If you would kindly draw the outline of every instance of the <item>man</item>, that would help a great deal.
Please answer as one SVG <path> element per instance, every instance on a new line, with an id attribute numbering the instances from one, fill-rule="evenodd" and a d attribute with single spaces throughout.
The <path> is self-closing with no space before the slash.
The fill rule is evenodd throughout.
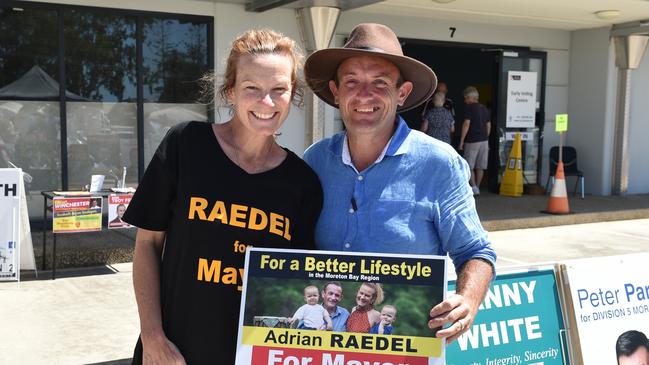
<path id="1" fill-rule="evenodd" d="M 333 282 L 333 281 L 325 284 L 322 290 L 323 306 L 329 313 L 333 324 L 333 331 L 342 332 L 346 331 L 346 323 L 349 316 L 348 310 L 339 306 L 339 304 L 343 297 L 342 285 L 338 282 Z"/>
<path id="2" fill-rule="evenodd" d="M 321 99 L 339 109 L 346 131 L 314 144 L 305 152 L 305 159 L 320 177 L 324 192 L 324 205 L 316 229 L 316 244 L 319 249 L 348 251 L 451 255 L 458 273 L 457 292 L 430 310 L 429 328 L 435 328 L 451 322 L 450 327 L 438 331 L 437 336 L 452 341 L 469 328 L 485 295 L 492 277 L 496 256 L 479 221 L 468 183 L 469 172 L 465 161 L 448 145 L 409 128 L 396 113 L 418 106 L 430 97 L 436 85 L 436 76 L 429 67 L 418 61 L 404 56 L 398 39 L 392 30 L 381 24 L 363 24 L 355 26 L 345 47 L 321 50 L 312 54 L 305 63 L 305 73 L 308 84 Z"/>
<path id="3" fill-rule="evenodd" d="M 632 330 L 624 333 L 619 336 L 616 342 L 616 353 L 618 365 L 649 365 L 649 341 L 645 335 L 641 332 Z"/>
<path id="4" fill-rule="evenodd" d="M 465 114 L 458 149 L 463 152 L 464 157 L 467 161 L 471 170 L 470 184 L 474 195 L 480 195 L 479 187 L 484 173 L 488 166 L 488 139 L 490 134 L 491 126 L 489 111 L 486 107 L 479 103 L 479 93 L 475 87 L 469 86 L 464 90 Z"/>
<path id="5" fill-rule="evenodd" d="M 120 227 L 128 225 L 128 223 L 124 222 L 122 218 L 126 210 L 126 206 L 123 204 L 118 204 L 116 208 L 116 218 L 114 219 L 109 222 L 109 227 Z"/>

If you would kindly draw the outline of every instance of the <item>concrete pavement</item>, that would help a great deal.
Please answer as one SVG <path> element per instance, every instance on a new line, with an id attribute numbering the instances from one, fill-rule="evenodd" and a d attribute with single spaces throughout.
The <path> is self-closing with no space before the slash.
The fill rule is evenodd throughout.
<path id="1" fill-rule="evenodd" d="M 649 194 L 622 196 L 588 196 L 584 199 L 569 196 L 570 215 L 552 215 L 541 212 L 547 208 L 548 200 L 548 195 L 524 195 L 520 197 L 508 197 L 486 192 L 476 198 L 476 207 L 484 227 L 490 232 L 526 228 L 531 228 L 623 220 L 628 220 L 649 218 Z"/>
<path id="2" fill-rule="evenodd" d="M 649 219 L 618 221 L 524 229 L 490 232 L 489 236 L 498 255 L 498 268 L 517 265 L 527 265 L 540 263 L 592 257 L 621 255 L 649 251 Z"/>
<path id="3" fill-rule="evenodd" d="M 21 282 L 0 283 L 0 328 L 4 336 L 0 344 L 0 364 L 91 364 L 114 365 L 128 364 L 139 329 L 137 311 L 131 281 L 132 263 L 126 263 L 108 266 L 83 269 L 71 269 L 59 271 L 59 279 L 52 281 L 46 273 L 40 273 L 42 280 L 27 279 Z M 491 232 L 490 236 L 499 255 L 498 268 L 564 260 L 568 259 L 645 252 L 649 250 L 649 219 L 633 220 Z"/>
<path id="4" fill-rule="evenodd" d="M 131 262 L 103 267 L 60 271 L 57 280 L 49 280 L 49 276 L 41 274 L 42 280 L 27 280 L 20 282 L 0 283 L 0 328 L 3 334 L 0 344 L 0 363 L 16 365 L 47 364 L 57 365 L 88 364 L 127 364 L 131 361 L 115 361 L 131 358 L 133 347 L 139 332 L 139 322 L 131 281 Z"/>

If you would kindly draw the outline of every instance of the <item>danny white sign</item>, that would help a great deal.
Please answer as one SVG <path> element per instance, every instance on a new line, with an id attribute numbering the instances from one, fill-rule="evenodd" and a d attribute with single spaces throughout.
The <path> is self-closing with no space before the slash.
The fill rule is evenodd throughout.
<path id="1" fill-rule="evenodd" d="M 507 103 L 506 128 L 533 128 L 535 124 L 536 102 L 537 72 L 509 71 L 507 81 Z"/>
<path id="2" fill-rule="evenodd" d="M 498 270 L 497 278 L 493 280 L 476 318 L 470 329 L 457 340 L 448 346 L 446 365 L 480 364 L 484 365 L 497 364 L 528 365 L 538 364 L 549 365 L 566 365 L 566 360 L 560 334 L 564 327 L 553 267 L 547 266 L 514 271 Z M 451 290 L 455 289 L 455 280 L 448 285 Z"/>
<path id="3" fill-rule="evenodd" d="M 19 280 L 19 273 L 20 253 L 19 255 L 21 204 L 20 205 L 22 171 L 19 169 L 0 169 L 0 281 L 15 280 Z"/>

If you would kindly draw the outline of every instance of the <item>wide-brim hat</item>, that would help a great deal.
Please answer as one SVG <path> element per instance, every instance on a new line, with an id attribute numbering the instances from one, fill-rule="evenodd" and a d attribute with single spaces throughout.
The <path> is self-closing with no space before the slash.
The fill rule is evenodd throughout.
<path id="1" fill-rule="evenodd" d="M 304 70 L 306 81 L 315 94 L 328 104 L 338 108 L 328 84 L 329 80 L 333 80 L 339 66 L 346 59 L 357 56 L 367 55 L 380 57 L 395 64 L 399 70 L 404 81 L 409 81 L 413 83 L 413 89 L 403 105 L 397 108 L 398 112 L 409 110 L 425 102 L 435 91 L 438 79 L 432 69 L 423 63 L 410 57 L 404 56 L 400 43 L 395 33 L 385 25 L 372 23 L 364 23 L 356 26 L 351 32 L 347 42 L 342 48 L 330 48 L 317 51 L 310 55 L 305 62 Z"/>

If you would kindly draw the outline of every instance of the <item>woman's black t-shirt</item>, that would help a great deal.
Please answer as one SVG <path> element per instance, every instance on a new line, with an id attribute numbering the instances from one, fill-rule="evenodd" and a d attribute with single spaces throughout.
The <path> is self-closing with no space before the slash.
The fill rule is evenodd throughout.
<path id="1" fill-rule="evenodd" d="M 177 125 L 170 130 L 155 153 L 123 218 L 126 222 L 143 229 L 166 232 L 161 271 L 161 299 L 163 328 L 167 337 L 178 347 L 188 364 L 233 364 L 235 356 L 245 250 L 247 246 L 314 249 L 314 229 L 322 204 L 322 189 L 316 174 L 295 154 L 287 150 L 287 158 L 278 166 L 263 173 L 249 174 L 231 161 L 222 150 L 213 132 L 212 123 L 190 122 Z M 140 341 L 134 355 L 133 363 L 141 362 L 142 350 Z"/>

